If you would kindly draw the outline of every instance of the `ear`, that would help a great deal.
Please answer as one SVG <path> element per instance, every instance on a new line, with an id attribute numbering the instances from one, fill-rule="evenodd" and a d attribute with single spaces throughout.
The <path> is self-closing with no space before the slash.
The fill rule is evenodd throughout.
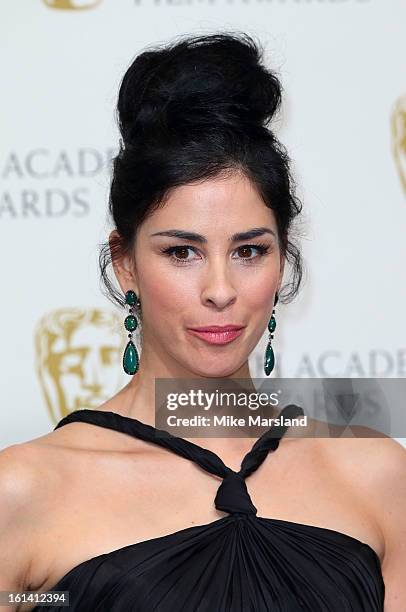
<path id="1" fill-rule="evenodd" d="M 122 254 L 120 247 L 120 242 L 121 238 L 117 230 L 114 230 L 110 233 L 109 238 L 110 250 L 113 268 L 116 277 L 121 289 L 124 294 L 131 289 L 138 295 L 138 285 L 137 281 L 134 261 L 131 256 Z"/>

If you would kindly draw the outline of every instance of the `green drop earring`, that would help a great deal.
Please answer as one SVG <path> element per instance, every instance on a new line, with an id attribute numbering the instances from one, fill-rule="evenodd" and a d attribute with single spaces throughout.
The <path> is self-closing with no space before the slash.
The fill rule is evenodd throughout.
<path id="1" fill-rule="evenodd" d="M 273 339 L 273 334 L 276 328 L 275 307 L 278 301 L 278 293 L 276 293 L 275 298 L 274 305 L 271 317 L 268 323 L 269 338 L 267 347 L 265 352 L 264 367 L 265 374 L 268 376 L 272 371 L 274 367 L 275 361 L 275 357 L 273 349 L 271 342 Z"/>
<path id="2" fill-rule="evenodd" d="M 133 305 L 140 306 L 140 301 L 133 290 L 128 290 L 125 295 L 125 302 L 129 307 L 128 314 L 125 319 L 124 322 L 125 329 L 129 332 L 128 336 L 129 340 L 124 352 L 123 359 L 123 368 L 126 374 L 133 375 L 139 370 L 139 356 L 135 345 L 132 340 L 132 333 L 137 328 L 138 324 L 137 320 L 133 313 Z"/>

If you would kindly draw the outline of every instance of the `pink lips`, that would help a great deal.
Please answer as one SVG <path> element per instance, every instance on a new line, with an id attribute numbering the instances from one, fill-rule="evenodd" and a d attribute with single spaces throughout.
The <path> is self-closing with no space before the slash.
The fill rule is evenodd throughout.
<path id="1" fill-rule="evenodd" d="M 192 334 L 202 339 L 208 343 L 219 345 L 226 344 L 234 340 L 243 333 L 243 326 L 235 325 L 218 326 L 211 326 L 195 328 L 189 328 L 188 331 Z"/>

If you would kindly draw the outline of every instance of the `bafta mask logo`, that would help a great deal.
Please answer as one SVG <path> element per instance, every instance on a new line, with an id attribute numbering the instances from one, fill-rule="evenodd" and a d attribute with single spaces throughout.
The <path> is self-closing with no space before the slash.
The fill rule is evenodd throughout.
<path id="1" fill-rule="evenodd" d="M 402 95 L 396 102 L 393 109 L 391 119 L 392 150 L 402 186 L 406 196 L 406 95 Z"/>
<path id="2" fill-rule="evenodd" d="M 87 309 L 71 308 L 52 311 L 43 316 L 38 323 L 34 332 L 36 368 L 42 390 L 50 417 L 55 424 L 62 418 L 74 410 L 85 408 L 91 409 L 96 408 L 117 392 L 121 385 L 123 376 L 121 362 L 127 339 L 121 319 L 115 312 L 96 309 Z"/>
<path id="3" fill-rule="evenodd" d="M 91 9 L 95 7 L 101 3 L 101 0 L 43 0 L 44 4 L 50 8 L 62 10 L 84 10 Z"/>

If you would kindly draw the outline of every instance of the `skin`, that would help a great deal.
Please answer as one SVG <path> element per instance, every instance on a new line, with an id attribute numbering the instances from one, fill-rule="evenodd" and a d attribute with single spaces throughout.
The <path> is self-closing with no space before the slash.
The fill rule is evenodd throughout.
<path id="1" fill-rule="evenodd" d="M 133 288 L 142 303 L 143 345 L 139 371 L 120 392 L 99 407 L 103 410 L 110 410 L 154 425 L 154 385 L 156 377 L 224 377 L 249 379 L 248 357 L 264 333 L 273 308 L 275 292 L 280 288 L 285 263 L 278 244 L 276 220 L 247 178 L 236 172 L 197 184 L 182 186 L 172 191 L 165 204 L 140 226 L 131 256 L 114 261 L 114 270 L 123 293 Z M 161 536 L 193 525 L 209 523 L 225 515 L 212 504 L 220 481 L 191 462 L 167 450 L 119 432 L 84 423 L 72 423 L 36 439 L 7 448 L 0 453 L 0 590 L 47 590 L 76 565 L 92 557 L 134 543 Z M 259 515 L 338 530 L 371 545 L 381 560 L 386 588 L 385 612 L 402 612 L 405 606 L 406 528 L 406 454 L 404 448 L 391 439 L 304 437 L 288 431 L 276 451 L 246 481 Z M 253 438 L 187 438 L 217 453 L 228 466 L 238 471 L 242 457 L 253 447 Z M 187 326 L 234 323 L 246 325 L 244 332 L 236 341 L 223 346 L 211 346 L 186 332 Z M 171 229 L 190 230 L 207 238 L 204 243 L 153 234 Z M 230 236 L 256 227 L 267 227 L 273 233 L 231 244 Z M 270 247 L 267 255 L 260 256 L 245 246 L 263 243 Z M 178 249 L 171 259 L 161 249 L 185 245 L 194 248 Z M 27 605 L 19 610 L 30 610 L 33 606 Z M 187 258 L 187 264 L 175 260 Z"/>

